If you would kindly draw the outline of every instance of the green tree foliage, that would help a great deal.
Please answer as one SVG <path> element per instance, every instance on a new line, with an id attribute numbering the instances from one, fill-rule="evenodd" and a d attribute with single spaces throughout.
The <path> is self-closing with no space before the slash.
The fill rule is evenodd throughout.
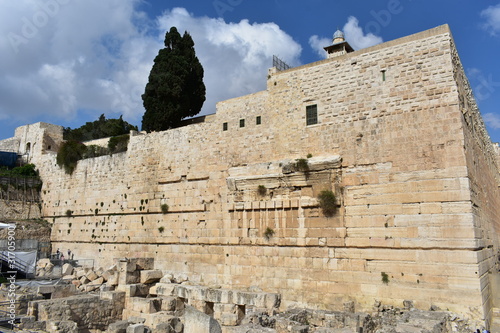
<path id="1" fill-rule="evenodd" d="M 128 134 L 131 130 L 138 130 L 137 126 L 134 126 L 123 120 L 121 115 L 118 119 L 108 119 L 102 114 L 99 119 L 93 122 L 88 122 L 79 128 L 73 129 L 65 127 L 63 135 L 65 140 L 86 141 L 108 137 L 119 136 L 124 134 Z"/>
<path id="2" fill-rule="evenodd" d="M 5 167 L 0 169 L 0 175 L 4 176 L 29 177 L 36 177 L 38 176 L 38 172 L 34 164 L 25 164 L 25 165 L 17 167 L 15 167 L 9 170 L 9 169 Z"/>
<path id="3" fill-rule="evenodd" d="M 87 148 L 84 144 L 74 140 L 70 140 L 63 143 L 60 148 L 57 155 L 57 160 L 56 158 L 57 163 L 60 167 L 64 167 L 66 173 L 72 174 L 76 167 L 77 163 L 80 159 L 84 158 Z"/>
<path id="4" fill-rule="evenodd" d="M 204 70 L 195 53 L 193 40 L 187 32 L 181 37 L 176 28 L 172 27 L 165 37 L 165 48 L 160 49 L 150 73 L 149 80 L 145 88 L 145 92 L 142 96 L 145 113 L 142 120 L 142 130 L 148 131 L 160 131 L 178 126 L 182 119 L 194 116 L 199 113 L 205 100 L 205 86 L 203 82 Z"/>

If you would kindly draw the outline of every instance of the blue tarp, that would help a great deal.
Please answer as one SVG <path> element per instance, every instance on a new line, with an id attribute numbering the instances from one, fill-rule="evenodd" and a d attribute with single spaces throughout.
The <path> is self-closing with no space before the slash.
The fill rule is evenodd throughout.
<path id="1" fill-rule="evenodd" d="M 10 168 L 12 168 L 16 166 L 17 157 L 17 153 L 13 152 L 8 152 L 0 151 L 0 166 L 6 166 Z"/>

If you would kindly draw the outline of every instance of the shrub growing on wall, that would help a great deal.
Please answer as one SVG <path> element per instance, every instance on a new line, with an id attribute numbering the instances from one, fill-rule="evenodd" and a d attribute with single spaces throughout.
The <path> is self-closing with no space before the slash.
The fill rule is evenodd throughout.
<path id="1" fill-rule="evenodd" d="M 72 174 L 77 165 L 77 163 L 79 160 L 84 158 L 87 148 L 84 144 L 73 140 L 65 141 L 61 146 L 57 155 L 57 163 L 60 167 L 64 169 L 67 174 Z"/>
<path id="2" fill-rule="evenodd" d="M 129 134 L 125 134 L 125 135 L 116 136 L 109 139 L 108 146 L 109 152 L 110 154 L 122 152 L 127 151 L 130 136 Z"/>
<path id="3" fill-rule="evenodd" d="M 334 215 L 336 211 L 337 207 L 335 194 L 330 190 L 322 190 L 318 196 L 319 204 L 320 208 L 321 206 L 322 211 L 325 216 L 330 217 Z"/>

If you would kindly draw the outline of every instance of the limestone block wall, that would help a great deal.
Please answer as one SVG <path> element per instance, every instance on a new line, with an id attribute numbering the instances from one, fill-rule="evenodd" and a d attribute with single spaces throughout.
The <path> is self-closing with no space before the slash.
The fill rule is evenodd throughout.
<path id="1" fill-rule="evenodd" d="M 63 299 L 49 300 L 39 300 L 28 303 L 28 316 L 34 316 L 36 321 L 42 322 L 57 321 L 71 321 L 76 322 L 79 328 L 92 330 L 98 329 L 103 330 L 107 328 L 109 324 L 121 319 L 125 303 L 125 292 L 101 292 L 101 295 L 84 295 L 67 297 Z"/>
<path id="2" fill-rule="evenodd" d="M 131 137 L 127 152 L 80 161 L 72 177 L 56 167 L 54 155 L 42 155 L 38 163 L 43 171 L 43 215 L 54 223 L 52 238 L 55 248 L 71 248 L 77 258 L 94 258 L 97 265 L 106 266 L 119 257 L 154 257 L 156 268 L 187 274 L 198 284 L 218 284 L 225 288 L 239 289 L 255 285 L 266 291 L 282 293 L 284 307 L 293 304 L 336 310 L 346 301 L 354 300 L 360 308 L 371 308 L 375 299 L 398 306 L 406 299 L 414 300 L 416 306 L 425 309 L 435 305 L 481 319 L 489 317 L 488 284 L 484 278 L 492 266 L 492 255 L 498 251 L 498 238 L 494 226 L 500 205 L 489 205 L 487 200 L 498 200 L 498 187 L 490 182 L 498 172 L 483 137 L 472 131 L 465 117 L 463 84 L 458 81 L 456 53 L 448 26 L 444 26 L 338 57 L 279 72 L 270 72 L 266 91 L 217 103 L 217 113 L 201 122 L 180 128 Z M 336 193 L 338 209 L 333 217 L 323 217 L 316 196 L 324 188 Z M 318 124 L 306 126 L 306 106 L 317 105 Z M 294 169 L 295 160 L 308 157 L 309 171 Z M 258 193 L 259 184 L 267 188 L 264 196 Z M 479 114 L 471 109 L 471 113 L 479 120 Z"/>
<path id="3" fill-rule="evenodd" d="M 483 306 L 486 312 L 491 314 L 491 310 L 498 302 L 494 302 L 493 283 L 497 279 L 496 275 L 498 264 L 498 258 L 500 223 L 500 213 L 498 209 L 500 198 L 498 194 L 498 185 L 500 185 L 500 175 L 498 171 L 498 144 L 492 144 L 474 99 L 473 94 L 460 62 L 457 51 L 453 49 L 454 72 L 459 91 L 459 106 L 462 113 L 462 120 L 465 136 L 465 148 L 468 170 L 468 177 L 471 195 L 471 211 L 473 218 L 474 232 L 480 240 L 476 249 L 479 268 L 476 273 L 480 279 L 480 287 L 483 298 Z"/>

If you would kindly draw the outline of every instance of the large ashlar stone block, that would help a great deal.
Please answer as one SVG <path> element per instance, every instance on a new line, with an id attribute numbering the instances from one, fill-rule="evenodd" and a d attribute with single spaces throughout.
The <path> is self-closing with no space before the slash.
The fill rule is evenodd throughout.
<path id="1" fill-rule="evenodd" d="M 72 274 L 74 269 L 72 265 L 68 263 L 65 263 L 62 268 L 62 272 L 61 272 L 63 276 L 67 275 L 71 275 Z"/>
<path id="2" fill-rule="evenodd" d="M 157 283 L 155 286 L 156 288 L 156 295 L 161 296 L 173 296 L 175 295 L 176 285 L 174 284 L 161 283 Z"/>
<path id="3" fill-rule="evenodd" d="M 142 284 L 133 284 L 129 285 L 118 285 L 116 289 L 119 291 L 125 292 L 126 297 L 146 297 L 149 293 L 149 286 Z"/>
<path id="4" fill-rule="evenodd" d="M 134 311 L 147 314 L 155 313 L 161 310 L 161 305 L 162 301 L 161 298 L 147 298 L 131 297 L 130 299 L 129 308 L 133 311 Z"/>
<path id="5" fill-rule="evenodd" d="M 148 284 L 151 283 L 158 282 L 163 276 L 163 274 L 161 270 L 144 270 L 140 272 L 140 283 Z"/>
<path id="6" fill-rule="evenodd" d="M 198 333 L 202 332 L 217 333 L 223 333 L 220 324 L 213 318 L 207 315 L 202 312 L 197 310 L 190 306 L 186 306 L 185 317 L 185 322 L 184 333 Z"/>

